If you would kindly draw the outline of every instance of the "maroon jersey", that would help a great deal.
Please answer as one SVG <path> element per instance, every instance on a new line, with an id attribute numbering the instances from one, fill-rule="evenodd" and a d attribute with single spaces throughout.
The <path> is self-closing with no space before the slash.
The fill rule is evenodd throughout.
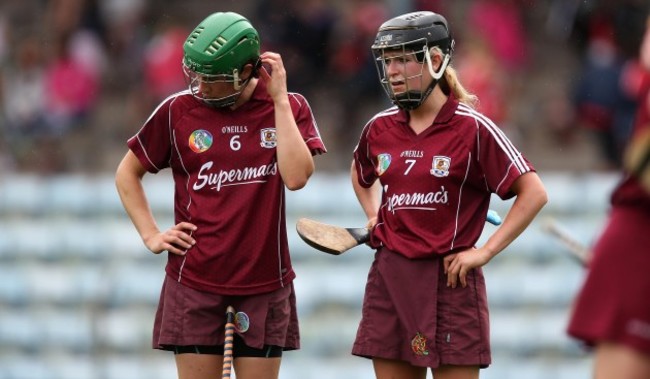
<path id="1" fill-rule="evenodd" d="M 378 222 L 372 233 L 371 246 L 383 245 L 410 258 L 421 258 L 450 252 L 474 246 L 483 229 L 492 192 L 504 199 L 512 198 L 511 185 L 520 175 L 534 170 L 532 166 L 512 144 L 502 131 L 483 115 L 449 96 L 432 125 L 417 136 L 408 124 L 408 113 L 395 107 L 386 110 L 374 116 L 364 128 L 354 155 L 359 185 L 369 187 L 377 178 L 383 187 L 382 202 L 378 216 Z"/>
<path id="2" fill-rule="evenodd" d="M 155 173 L 167 167 L 171 168 L 175 184 L 174 210 L 176 223 L 186 221 L 198 226 L 193 235 L 197 242 L 184 257 L 169 253 L 166 271 L 171 277 L 195 289 L 228 295 L 244 295 L 268 292 L 284 286 L 295 278 L 290 259 L 286 232 L 284 185 L 277 166 L 274 106 L 263 81 L 259 80 L 251 99 L 235 110 L 208 107 L 185 91 L 176 94 L 163 101 L 148 119 L 140 131 L 128 141 L 128 145 L 149 172 Z M 305 142 L 314 155 L 326 152 L 310 107 L 305 98 L 300 94 L 290 93 L 289 97 L 294 117 Z"/>

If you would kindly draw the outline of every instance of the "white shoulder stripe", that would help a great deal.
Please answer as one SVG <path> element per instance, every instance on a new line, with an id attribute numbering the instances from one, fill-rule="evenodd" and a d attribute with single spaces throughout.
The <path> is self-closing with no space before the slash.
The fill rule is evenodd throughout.
<path id="1" fill-rule="evenodd" d="M 294 100 L 299 106 L 300 107 L 302 107 L 302 105 L 298 98 L 297 93 L 293 92 L 288 92 L 288 96 L 289 98 Z"/>
<path id="2" fill-rule="evenodd" d="M 362 132 L 362 134 L 367 134 L 370 128 L 371 124 L 373 124 L 373 122 L 379 118 L 390 116 L 398 113 L 400 109 L 396 106 L 393 107 L 389 108 L 376 114 L 366 123 Z"/>
<path id="3" fill-rule="evenodd" d="M 531 169 L 527 164 L 522 155 L 510 141 L 500 128 L 499 128 L 487 117 L 463 104 L 459 104 L 456 114 L 471 117 L 477 122 L 477 125 L 485 127 L 493 136 L 500 147 L 507 155 L 521 174 L 531 171 Z"/>
<path id="4" fill-rule="evenodd" d="M 160 108 L 161 107 L 171 99 L 184 95 L 186 95 L 191 94 L 189 90 L 184 90 L 179 92 L 178 92 L 171 95 L 166 98 L 161 102 L 159 104 L 150 115 L 145 122 L 145 124 L 150 121 L 151 118 L 157 113 Z"/>
<path id="5" fill-rule="evenodd" d="M 322 143 L 322 139 L 320 131 L 312 109 L 311 106 L 307 100 L 305 98 L 305 103 L 307 106 L 311 115 L 311 121 L 313 125 L 318 138 L 319 139 L 320 139 Z M 308 142 L 309 140 L 305 141 Z"/>
<path id="6" fill-rule="evenodd" d="M 382 117 L 393 115 L 399 112 L 399 108 L 397 106 L 393 106 L 378 113 L 368 122 L 371 122 L 376 119 Z"/>
<path id="7" fill-rule="evenodd" d="M 134 137 L 137 139 L 139 146 L 140 144 L 141 149 L 143 152 L 148 161 L 151 165 L 156 171 L 160 171 L 160 168 L 159 168 L 155 165 L 151 159 L 140 138 L 138 134 Z"/>
<path id="8" fill-rule="evenodd" d="M 374 124 L 372 123 L 379 118 L 390 116 L 398 113 L 399 109 L 396 105 L 378 113 L 373 116 L 365 125 L 360 135 L 367 135 Z M 359 170 L 361 174 L 361 177 L 364 183 L 371 184 L 365 181 L 365 176 L 363 172 L 363 169 L 361 165 L 357 165 L 357 170 Z M 355 154 L 359 147 L 359 143 L 354 149 Z M 366 146 L 366 152 L 369 153 L 370 151 L 369 146 Z M 369 161 L 372 161 L 372 157 L 366 156 Z"/>

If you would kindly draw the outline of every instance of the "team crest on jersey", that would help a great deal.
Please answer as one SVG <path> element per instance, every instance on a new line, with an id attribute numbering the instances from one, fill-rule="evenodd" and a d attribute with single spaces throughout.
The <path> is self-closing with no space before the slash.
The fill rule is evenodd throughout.
<path id="1" fill-rule="evenodd" d="M 437 177 L 445 177 L 449 175 L 450 164 L 451 162 L 451 158 L 444 156 L 434 156 L 433 158 L 432 167 L 430 171 L 431 174 Z"/>
<path id="2" fill-rule="evenodd" d="M 190 135 L 189 140 L 189 146 L 191 150 L 197 153 L 201 153 L 209 149 L 213 142 L 213 137 L 210 132 L 205 130 L 201 129 L 200 130 L 196 130 Z"/>
<path id="3" fill-rule="evenodd" d="M 276 129 L 274 128 L 266 128 L 261 130 L 261 146 L 267 148 L 275 148 L 277 145 L 277 140 Z"/>
<path id="4" fill-rule="evenodd" d="M 377 163 L 376 172 L 378 176 L 381 176 L 387 170 L 390 165 L 392 159 L 390 154 L 386 153 L 382 153 L 377 156 Z"/>

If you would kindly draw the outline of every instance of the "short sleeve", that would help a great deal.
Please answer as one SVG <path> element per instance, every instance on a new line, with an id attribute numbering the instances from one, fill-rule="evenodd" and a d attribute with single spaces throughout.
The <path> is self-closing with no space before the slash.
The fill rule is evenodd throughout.
<path id="1" fill-rule="evenodd" d="M 172 145 L 170 118 L 169 114 L 170 110 L 170 102 L 164 102 L 157 108 L 137 133 L 127 141 L 128 147 L 137 157 L 148 172 L 155 173 L 169 166 Z"/>
<path id="2" fill-rule="evenodd" d="M 301 95 L 293 93 L 291 97 L 294 101 L 293 104 L 293 111 L 295 120 L 303 139 L 313 155 L 326 154 L 327 150 L 322 139 L 314 116 L 311 107 L 305 98 Z"/>
<path id="3" fill-rule="evenodd" d="M 367 124 L 364 128 L 360 137 L 359 142 L 354 151 L 353 157 L 355 166 L 357 173 L 357 181 L 362 187 L 367 188 L 371 186 L 375 182 L 377 178 L 374 164 L 370 156 L 369 145 L 369 132 L 372 124 Z"/>
<path id="4" fill-rule="evenodd" d="M 478 142 L 478 152 L 479 162 L 484 171 L 485 178 L 489 189 L 496 194 L 502 199 L 509 199 L 515 195 L 511 190 L 512 183 L 520 176 L 528 172 L 536 171 L 532 165 L 512 143 L 502 130 L 491 122 L 482 125 L 478 130 L 479 135 Z"/>

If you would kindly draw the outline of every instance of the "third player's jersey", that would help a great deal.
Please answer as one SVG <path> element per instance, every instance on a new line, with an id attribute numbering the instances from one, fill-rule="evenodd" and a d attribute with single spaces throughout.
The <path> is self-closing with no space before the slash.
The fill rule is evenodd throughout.
<path id="1" fill-rule="evenodd" d="M 230 295 L 243 295 L 266 292 L 279 288 L 292 280 L 295 275 L 291 267 L 286 232 L 284 185 L 278 169 L 276 155 L 276 129 L 273 103 L 267 92 L 263 81 L 259 80 L 251 99 L 235 110 L 208 107 L 185 91 L 172 96 L 161 103 L 138 133 L 128 141 L 128 145 L 149 172 L 154 173 L 171 166 L 175 184 L 175 223 L 186 221 L 198 225 L 193 235 L 197 242 L 184 256 L 168 255 L 167 273 L 174 279 L 196 289 Z M 326 152 L 307 100 L 299 94 L 289 94 L 291 107 L 299 129 L 312 154 Z"/>
<path id="2" fill-rule="evenodd" d="M 419 258 L 456 251 L 474 246 L 483 229 L 492 192 L 504 199 L 512 197 L 511 185 L 520 175 L 534 170 L 531 165 L 513 145 L 500 129 L 483 115 L 450 96 L 431 126 L 418 135 L 408 126 L 408 113 L 395 107 L 375 115 L 364 128 L 354 155 L 359 184 L 367 188 L 378 179 L 383 187 L 382 202 L 377 225 L 373 231 L 371 242 L 373 246 L 383 245 L 410 258 Z"/>
<path id="3" fill-rule="evenodd" d="M 644 209 L 650 212 L 650 193 L 642 185 L 638 175 L 632 175 L 626 167 L 624 178 L 614 190 L 611 196 L 611 202 L 614 207 L 633 207 L 639 209 Z M 641 94 L 633 128 L 628 144 L 641 135 L 645 133 L 650 133 L 650 73 L 643 76 Z M 650 171 L 650 168 L 645 169 Z"/>

